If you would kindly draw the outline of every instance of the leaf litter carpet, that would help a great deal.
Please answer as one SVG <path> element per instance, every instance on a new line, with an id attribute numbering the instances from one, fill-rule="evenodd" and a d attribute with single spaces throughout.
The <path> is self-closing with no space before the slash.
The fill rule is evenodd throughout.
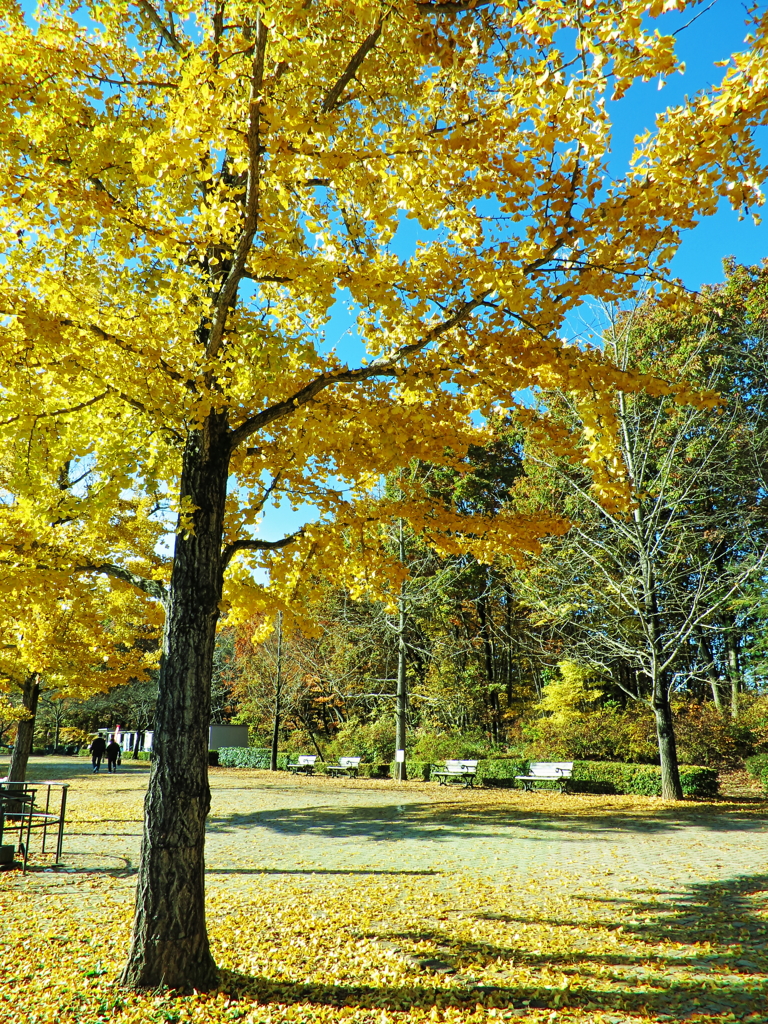
<path id="1" fill-rule="evenodd" d="M 242 1021 L 246 1024 L 343 1021 L 358 1024 L 516 1020 L 602 1024 L 648 1021 L 768 1021 L 768 826 L 762 799 L 669 806 L 658 800 L 440 788 L 432 784 L 296 778 L 255 771 L 211 770 L 213 799 L 207 842 L 208 919 L 213 951 L 223 975 L 218 993 L 184 995 L 161 991 L 138 997 L 115 984 L 129 940 L 147 766 L 130 764 L 114 776 L 93 776 L 83 760 L 45 758 L 32 764 L 32 776 L 72 782 L 63 864 L 56 868 L 33 841 L 29 874 L 0 874 L 0 1024 L 120 1024 Z"/>

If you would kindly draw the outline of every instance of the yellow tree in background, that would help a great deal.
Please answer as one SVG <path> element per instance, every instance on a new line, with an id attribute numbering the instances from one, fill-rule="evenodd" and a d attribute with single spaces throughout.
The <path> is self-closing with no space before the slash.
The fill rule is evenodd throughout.
<path id="1" fill-rule="evenodd" d="M 23 781 L 32 744 L 39 696 L 43 690 L 55 691 L 58 695 L 82 699 L 134 679 L 145 679 L 158 662 L 158 630 L 149 624 L 157 614 L 126 586 L 113 587 L 91 580 L 68 580 L 63 574 L 59 579 L 49 576 L 44 591 L 4 589 L 4 601 L 0 618 L 0 693 L 21 695 L 21 706 L 14 709 L 19 723 L 8 776 L 10 780 Z M 21 576 L 14 574 L 17 587 Z"/>
<path id="2" fill-rule="evenodd" d="M 649 276 L 661 278 L 680 233 L 725 195 L 738 205 L 759 203 L 760 163 L 749 134 L 766 110 L 765 19 L 756 22 L 751 48 L 724 72 L 723 86 L 670 113 L 623 178 L 608 176 L 610 126 L 605 101 L 642 79 L 675 72 L 674 39 L 654 30 L 654 18 L 686 0 L 499 0 L 274 0 L 113 0 L 109 3 L 43 2 L 32 24 L 11 0 L 3 0 L 0 126 L 5 158 L 2 173 L 2 431 L 20 450 L 53 424 L 57 457 L 85 481 L 67 488 L 66 519 L 78 552 L 68 558 L 63 524 L 36 500 L 34 457 L 18 464 L 9 487 L 31 538 L 56 531 L 61 570 L 121 578 L 162 602 L 166 610 L 164 648 L 132 948 L 122 980 L 133 987 L 209 988 L 217 982 L 204 921 L 204 825 L 209 806 L 206 751 L 213 639 L 223 601 L 258 606 L 252 561 L 270 557 L 277 601 L 285 606 L 309 567 L 352 586 L 374 524 L 393 514 L 444 545 L 489 558 L 498 547 L 533 548 L 544 532 L 566 528 L 557 518 L 451 518 L 417 495 L 381 501 L 370 488 L 385 474 L 412 458 L 448 463 L 486 437 L 481 418 L 525 387 L 565 388 L 575 395 L 584 419 L 584 442 L 539 422 L 536 428 L 561 450 L 590 463 L 601 499 L 613 507 L 627 498 L 622 468 L 612 443 L 611 387 L 666 389 L 661 382 L 620 373 L 604 360 L 558 340 L 565 317 L 587 297 L 617 300 Z M 316 504 L 322 524 L 270 542 L 254 531 L 268 495 Z M 145 547 L 143 576 L 130 544 L 172 521 L 175 534 L 167 577 L 158 550 Z M 332 345 L 343 306 L 360 359 L 354 364 Z"/>

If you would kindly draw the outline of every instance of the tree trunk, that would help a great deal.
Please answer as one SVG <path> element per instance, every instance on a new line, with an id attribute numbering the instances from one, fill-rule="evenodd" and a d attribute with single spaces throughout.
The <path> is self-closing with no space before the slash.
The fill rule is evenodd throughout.
<path id="1" fill-rule="evenodd" d="M 211 681 L 215 636 L 222 585 L 221 550 L 229 454 L 224 415 L 212 413 L 201 428 L 189 433 L 184 450 L 180 491 L 183 505 L 194 508 L 189 521 L 179 521 L 170 587 L 155 721 L 153 759 L 145 805 L 145 818 L 137 887 L 137 898 L 131 950 L 120 981 L 133 989 L 156 989 L 159 985 L 183 991 L 212 989 L 217 983 L 217 970 L 209 949 L 204 906 L 204 856 L 205 822 L 210 805 L 207 760 Z"/>
<path id="2" fill-rule="evenodd" d="M 654 567 L 647 543 L 646 530 L 641 506 L 637 504 L 633 513 L 636 529 L 636 548 L 642 575 L 642 606 L 641 610 L 645 619 L 644 630 L 646 635 L 651 663 L 650 679 L 661 770 L 662 798 L 669 800 L 681 800 L 683 796 L 679 775 L 675 734 L 666 675 L 661 666 L 660 614 Z"/>
<path id="3" fill-rule="evenodd" d="M 406 621 L 406 603 L 405 584 L 402 584 L 398 601 L 398 658 L 397 681 L 396 710 L 396 751 L 395 778 L 402 782 L 407 781 L 407 767 L 405 759 L 406 739 L 407 694 L 407 652 L 405 639 Z M 405 549 L 402 519 L 399 528 L 399 552 L 401 564 L 405 565 Z M 403 760 L 396 760 L 401 756 Z"/>
<path id="4" fill-rule="evenodd" d="M 282 665 L 282 612 L 278 612 L 276 625 L 277 641 L 277 649 L 274 708 L 270 763 L 271 771 L 277 771 L 277 760 L 279 733 L 281 714 Z"/>
<path id="5" fill-rule="evenodd" d="M 30 673 L 24 681 L 22 696 L 22 706 L 30 713 L 30 717 L 19 721 L 8 774 L 8 781 L 24 782 L 26 777 L 27 763 L 33 747 L 33 742 L 40 689 L 40 678 L 38 673 Z"/>
<path id="6" fill-rule="evenodd" d="M 727 661 L 727 670 L 730 682 L 731 692 L 730 710 L 732 719 L 737 720 L 739 713 L 739 694 L 741 687 L 741 677 L 738 639 L 735 633 L 735 625 L 732 618 L 725 631 L 725 645 Z"/>
<path id="7" fill-rule="evenodd" d="M 321 762 L 324 762 L 324 756 L 316 738 L 315 733 L 308 721 L 300 711 L 297 712 L 299 718 L 307 731 L 313 745 Z"/>
<path id="8" fill-rule="evenodd" d="M 654 679 L 653 696 L 653 704 L 661 769 L 662 798 L 670 800 L 682 800 L 683 794 L 680 780 L 672 713 L 665 679 Z"/>
<path id="9" fill-rule="evenodd" d="M 478 601 L 478 611 L 480 623 L 480 631 L 484 652 L 486 680 L 487 705 L 489 709 L 489 715 L 491 739 L 494 745 L 498 744 L 500 740 L 500 709 L 498 693 L 495 686 L 496 680 L 494 643 L 491 635 L 487 599 L 484 595 Z"/>
<path id="10" fill-rule="evenodd" d="M 710 684 L 713 700 L 716 708 L 722 715 L 723 711 L 723 706 L 721 698 L 719 682 L 717 670 L 711 650 L 703 635 L 699 635 L 698 642 L 700 654 L 705 663 L 707 675 Z"/>

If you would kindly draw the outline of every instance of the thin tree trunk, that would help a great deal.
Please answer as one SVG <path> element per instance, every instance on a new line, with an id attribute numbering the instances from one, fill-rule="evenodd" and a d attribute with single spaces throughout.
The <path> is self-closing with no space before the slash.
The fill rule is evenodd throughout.
<path id="1" fill-rule="evenodd" d="M 710 684 L 713 700 L 717 710 L 722 714 L 724 710 L 721 697 L 718 674 L 711 650 L 704 637 L 701 634 L 698 638 L 699 651 L 706 667 L 707 676 Z"/>
<path id="2" fill-rule="evenodd" d="M 299 718 L 307 731 L 308 734 L 320 760 L 324 762 L 324 757 L 313 730 L 304 716 L 299 710 L 297 713 Z"/>
<path id="3" fill-rule="evenodd" d="M 669 800 L 681 800 L 683 796 L 680 778 L 672 713 L 665 679 L 654 680 L 653 704 L 661 769 L 662 797 Z"/>
<path id="4" fill-rule="evenodd" d="M 735 633 L 735 625 L 732 618 L 725 631 L 725 646 L 727 661 L 727 669 L 730 682 L 730 710 L 732 719 L 737 720 L 739 713 L 739 695 L 741 687 L 741 676 L 738 639 Z"/>
<path id="5" fill-rule="evenodd" d="M 24 782 L 26 778 L 27 763 L 33 747 L 33 742 L 40 689 L 40 677 L 38 673 L 30 673 L 24 681 L 22 696 L 22 706 L 30 713 L 30 717 L 23 719 L 19 721 L 8 774 L 8 781 Z"/>
<path id="6" fill-rule="evenodd" d="M 668 685 L 665 673 L 659 669 L 659 616 L 655 574 L 645 544 L 645 529 L 642 512 L 639 506 L 635 508 L 634 516 L 637 527 L 637 551 L 642 571 L 643 591 L 643 610 L 646 634 L 652 664 L 651 679 L 651 700 L 656 726 L 656 741 L 658 745 L 658 760 L 662 770 L 662 797 L 666 800 L 683 800 L 683 794 L 677 758 L 677 745 Z"/>
<path id="7" fill-rule="evenodd" d="M 483 596 L 478 601 L 478 611 L 480 622 L 480 632 L 483 645 L 486 675 L 488 701 L 491 737 L 493 743 L 498 745 L 500 732 L 500 712 L 498 694 L 495 690 L 495 679 L 494 648 L 489 626 L 489 616 L 487 604 L 487 598 Z"/>
<path id="8" fill-rule="evenodd" d="M 396 779 L 402 782 L 407 781 L 407 767 L 405 759 L 407 715 L 407 653 L 405 637 L 406 625 L 406 599 L 405 586 L 403 582 L 398 599 L 398 655 L 396 713 L 396 757 L 403 757 L 400 761 L 396 760 L 395 773 Z M 401 564 L 405 565 L 405 549 L 402 519 L 399 528 L 399 555 Z"/>
<path id="9" fill-rule="evenodd" d="M 271 745 L 270 770 L 277 771 L 277 760 L 280 722 L 281 718 L 282 663 L 282 612 L 278 612 L 276 625 L 277 643 L 276 675 L 275 680 L 275 695 L 273 721 L 273 728 Z"/>
<path id="10" fill-rule="evenodd" d="M 121 982 L 137 990 L 163 986 L 184 991 L 213 989 L 219 975 L 209 949 L 204 906 L 204 856 L 205 822 L 210 804 L 207 761 L 211 682 L 215 636 L 222 586 L 222 540 L 229 453 L 225 416 L 212 412 L 201 429 L 190 432 L 184 449 L 181 483 L 181 500 L 194 509 L 191 523 L 180 522 L 175 545 L 155 722 L 152 766 L 145 804 L 145 820 L 138 876 L 136 910 L 130 954 Z"/>

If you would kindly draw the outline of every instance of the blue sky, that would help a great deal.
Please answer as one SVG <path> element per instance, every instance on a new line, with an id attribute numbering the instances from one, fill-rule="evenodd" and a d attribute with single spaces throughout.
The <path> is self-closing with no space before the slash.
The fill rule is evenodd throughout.
<path id="1" fill-rule="evenodd" d="M 714 64 L 745 48 L 746 24 L 746 4 L 737 0 L 706 0 L 699 7 L 683 13 L 671 12 L 658 19 L 657 24 L 662 33 L 676 32 L 678 52 L 686 65 L 685 73 L 671 76 L 661 90 L 657 80 L 636 83 L 621 101 L 610 105 L 614 126 L 612 167 L 617 177 L 626 171 L 636 136 L 653 129 L 657 113 L 718 82 L 725 71 Z M 742 219 L 725 203 L 715 216 L 705 219 L 694 229 L 685 233 L 682 243 L 671 265 L 673 273 L 689 288 L 697 290 L 704 284 L 722 281 L 722 260 L 733 255 L 739 263 L 757 263 L 768 254 L 768 224 L 756 226 L 751 217 Z M 267 539 L 274 539 L 294 530 L 314 517 L 314 510 L 309 505 L 294 511 L 286 505 L 266 508 L 259 535 Z M 328 326 L 327 339 L 347 360 L 357 361 L 364 352 L 353 331 L 346 332 L 349 323 L 341 309 Z M 762 129 L 764 151 L 768 151 L 768 129 Z"/>

